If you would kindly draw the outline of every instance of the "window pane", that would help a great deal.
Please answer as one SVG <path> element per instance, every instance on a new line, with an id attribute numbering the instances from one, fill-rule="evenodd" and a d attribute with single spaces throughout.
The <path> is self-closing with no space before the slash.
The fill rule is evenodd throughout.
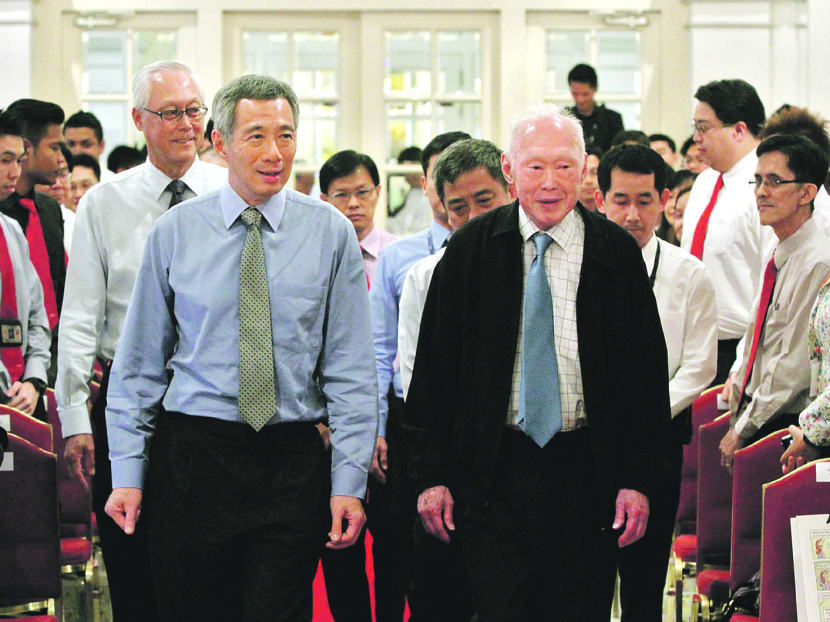
<path id="1" fill-rule="evenodd" d="M 481 129 L 480 125 L 481 109 L 481 103 L 463 102 L 465 103 L 456 102 L 452 103 L 439 103 L 437 110 L 437 126 L 434 134 L 438 134 L 451 131 L 464 131 L 470 134 L 474 138 L 481 138 Z"/>
<path id="2" fill-rule="evenodd" d="M 569 93 L 567 78 L 568 73 L 573 66 L 579 63 L 585 63 L 590 61 L 590 31 L 547 31 L 546 43 L 547 69 L 546 74 L 546 93 L 551 94 Z"/>
<path id="3" fill-rule="evenodd" d="M 476 31 L 461 31 L 459 32 L 439 32 L 438 37 L 438 80 L 437 91 L 442 94 L 481 95 L 481 66 L 480 33 Z"/>
<path id="4" fill-rule="evenodd" d="M 432 137 L 432 107 L 429 101 L 405 103 L 392 103 L 386 105 L 387 133 L 387 157 L 391 158 L 396 156 L 403 148 L 413 145 L 424 147 Z"/>
<path id="5" fill-rule="evenodd" d="M 243 35 L 243 62 L 244 66 L 243 73 L 265 74 L 287 82 L 290 78 L 289 55 L 287 33 L 283 32 L 253 31 L 245 31 Z"/>
<path id="6" fill-rule="evenodd" d="M 101 156 L 102 167 L 110 150 L 119 145 L 127 144 L 128 138 L 126 125 L 128 106 L 127 102 L 108 102 L 86 101 L 82 104 L 84 109 L 91 112 L 98 118 L 102 125 L 104 137 L 106 144 L 106 152 Z M 136 130 L 137 139 L 143 138 L 141 134 Z"/>
<path id="7" fill-rule="evenodd" d="M 84 65 L 83 88 L 86 93 L 93 94 L 100 94 L 123 93 L 126 89 L 126 33 L 122 31 L 92 31 L 83 33 L 82 38 L 84 49 Z"/>
<path id="8" fill-rule="evenodd" d="M 619 94 L 640 95 L 640 64 L 639 33 L 626 31 L 601 31 L 597 33 L 598 46 L 596 66 L 599 78 L 599 90 L 605 94 Z"/>
<path id="9" fill-rule="evenodd" d="M 134 61 L 133 74 L 146 65 L 158 61 L 176 59 L 176 31 L 138 31 L 134 33 Z"/>
<path id="10" fill-rule="evenodd" d="M 628 130 L 635 129 L 641 129 L 641 102 L 636 102 L 605 101 L 607 106 L 619 112 L 623 117 L 624 128 Z"/>
<path id="11" fill-rule="evenodd" d="M 297 163 L 303 164 L 315 164 L 320 165 L 332 155 L 337 152 L 337 127 L 338 109 L 337 105 L 323 104 L 317 104 L 299 101 L 301 125 L 299 126 L 296 159 Z"/>
<path id="12" fill-rule="evenodd" d="M 388 96 L 397 96 L 411 98 L 428 98 L 431 94 L 429 39 L 429 32 L 386 32 L 386 54 L 384 88 L 384 93 Z"/>
<path id="13" fill-rule="evenodd" d="M 338 89 L 338 63 L 339 33 L 330 33 L 298 32 L 294 34 L 295 66 L 293 74 L 292 86 L 299 97 L 314 97 L 336 96 Z"/>

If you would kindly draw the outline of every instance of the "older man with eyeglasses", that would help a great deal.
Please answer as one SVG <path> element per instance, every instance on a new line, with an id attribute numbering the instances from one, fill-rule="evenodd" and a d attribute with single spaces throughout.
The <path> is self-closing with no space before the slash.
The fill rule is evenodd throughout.
<path id="1" fill-rule="evenodd" d="M 147 236 L 155 220 L 180 201 L 217 189 L 228 179 L 226 169 L 199 161 L 196 155 L 207 109 L 198 79 L 189 66 L 176 62 L 158 62 L 140 69 L 134 80 L 132 117 L 137 129 L 143 132 L 147 143 L 148 161 L 92 188 L 79 202 L 73 237 L 73 254 L 68 273 L 59 336 L 56 394 L 66 445 L 65 455 L 74 475 L 85 485 L 92 480 L 93 506 L 97 517 L 115 620 L 149 621 L 158 619 L 151 576 L 145 525 L 140 520 L 135 535 L 128 536 L 103 512 L 112 486 L 105 416 L 109 369 L 123 325 Z M 104 367 L 101 387 L 90 418 L 87 404 L 90 394 L 88 386 L 96 360 Z"/>

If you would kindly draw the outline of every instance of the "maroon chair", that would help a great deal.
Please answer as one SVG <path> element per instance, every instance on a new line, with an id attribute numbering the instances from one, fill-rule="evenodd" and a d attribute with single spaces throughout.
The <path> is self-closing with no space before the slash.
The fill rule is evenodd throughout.
<path id="1" fill-rule="evenodd" d="M 81 582 L 84 589 L 87 611 L 92 611 L 93 603 L 94 585 L 97 581 L 93 560 L 91 492 L 70 475 L 64 456 L 65 443 L 53 388 L 47 388 L 45 394 L 47 401 L 47 419 L 53 428 L 58 467 L 58 492 L 60 512 L 61 550 L 61 564 L 64 574 Z"/>
<path id="2" fill-rule="evenodd" d="M 89 384 L 90 392 L 90 402 L 94 404 L 97 398 L 98 394 L 100 390 L 100 381 L 96 380 L 91 380 Z"/>
<path id="3" fill-rule="evenodd" d="M 763 489 L 763 513 L 760 622 L 787 622 L 797 620 L 790 518 L 798 515 L 827 514 L 830 510 L 830 483 L 816 481 L 816 468 L 818 464 L 830 462 L 830 458 L 810 463 L 776 480 L 766 484 Z"/>
<path id="4" fill-rule="evenodd" d="M 708 619 L 713 602 L 726 602 L 730 594 L 761 568 L 762 485 L 779 477 L 781 473 L 780 457 L 782 452 L 781 439 L 787 434 L 787 430 L 780 430 L 736 452 L 733 465 L 731 544 L 731 560 L 727 575 L 720 571 L 714 575 L 707 591 L 700 591 L 700 598 L 695 599 L 691 619 L 696 620 L 698 606 L 704 620 Z M 722 582 L 728 576 L 728 591 L 724 595 Z"/>
<path id="5" fill-rule="evenodd" d="M 0 405 L 0 427 L 4 427 L 7 431 L 27 440 L 39 447 L 49 452 L 54 452 L 52 426 L 35 418 L 30 416 L 19 410 L 7 405 Z M 8 426 L 3 424 L 7 420 Z"/>
<path id="6" fill-rule="evenodd" d="M 56 612 L 60 615 L 61 580 L 60 575 L 60 548 L 58 530 L 57 471 L 55 455 L 12 433 L 8 435 L 9 444 L 3 465 L 5 470 L 0 471 L 0 561 L 0 615 L 14 615 L 47 607 L 49 599 L 54 599 Z M 46 620 L 57 620 L 50 616 Z"/>
<path id="7" fill-rule="evenodd" d="M 724 414 L 699 428 L 697 506 L 697 535 L 696 562 L 698 571 L 696 580 L 698 593 L 707 597 L 704 606 L 711 600 L 725 601 L 729 594 L 729 573 L 732 500 L 732 476 L 721 464 L 720 441 L 729 429 L 729 414 Z M 677 602 L 682 604 L 682 590 L 677 596 Z M 709 610 L 701 606 L 705 616 Z"/>

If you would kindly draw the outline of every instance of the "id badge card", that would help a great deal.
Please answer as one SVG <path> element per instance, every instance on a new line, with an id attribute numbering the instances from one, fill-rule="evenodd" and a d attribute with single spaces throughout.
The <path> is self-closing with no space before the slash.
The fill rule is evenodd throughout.
<path id="1" fill-rule="evenodd" d="M 0 318 L 0 347 L 4 348 L 11 347 L 18 347 L 22 346 L 22 327 L 21 323 L 18 319 Z"/>

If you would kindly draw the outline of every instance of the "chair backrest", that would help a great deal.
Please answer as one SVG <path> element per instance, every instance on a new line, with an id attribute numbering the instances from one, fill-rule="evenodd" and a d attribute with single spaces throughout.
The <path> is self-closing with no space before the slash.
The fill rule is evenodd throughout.
<path id="1" fill-rule="evenodd" d="M 729 414 L 724 414 L 699 428 L 698 476 L 697 497 L 697 564 L 729 564 L 732 500 L 732 476 L 721 464 L 720 441 L 729 429 Z"/>
<path id="2" fill-rule="evenodd" d="M 52 425 L 54 433 L 54 445 L 58 463 L 58 485 L 60 509 L 60 519 L 62 523 L 67 523 L 91 525 L 91 493 L 69 474 L 64 456 L 65 441 L 62 435 L 62 429 L 57 407 L 57 403 L 53 389 L 47 388 L 45 394 L 47 401 L 47 420 Z"/>
<path id="3" fill-rule="evenodd" d="M 763 520 L 762 537 L 760 622 L 792 621 L 797 619 L 790 518 L 798 515 L 827 514 L 830 510 L 830 482 L 816 482 L 816 465 L 830 462 L 830 458 L 808 464 L 776 480 L 763 485 Z"/>
<path id="4" fill-rule="evenodd" d="M 784 429 L 771 434 L 755 443 L 736 452 L 733 465 L 732 526 L 730 575 L 730 588 L 733 590 L 752 576 L 760 567 L 763 485 L 780 477 L 781 473 L 780 457 L 783 452 L 780 439 L 788 433 Z"/>
<path id="5" fill-rule="evenodd" d="M 9 432 L 28 440 L 38 447 L 50 452 L 54 451 L 52 426 L 26 414 L 19 410 L 7 405 L 0 405 L 0 426 Z"/>
<path id="6" fill-rule="evenodd" d="M 9 445 L 0 474 L 0 575 L 0 600 L 23 602 L 61 597 L 60 572 L 60 544 L 58 530 L 57 476 L 55 455 L 12 433 L 9 437 Z"/>
<path id="7" fill-rule="evenodd" d="M 683 462 L 681 472 L 681 481 L 680 498 L 676 518 L 676 522 L 682 525 L 696 522 L 698 463 L 698 430 L 700 426 L 710 422 L 718 416 L 717 397 L 721 391 L 723 384 L 710 388 L 705 391 L 693 402 L 691 415 L 692 435 L 690 444 L 683 446 Z"/>

